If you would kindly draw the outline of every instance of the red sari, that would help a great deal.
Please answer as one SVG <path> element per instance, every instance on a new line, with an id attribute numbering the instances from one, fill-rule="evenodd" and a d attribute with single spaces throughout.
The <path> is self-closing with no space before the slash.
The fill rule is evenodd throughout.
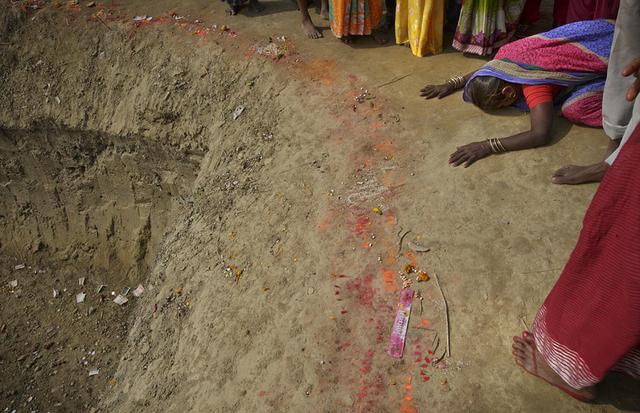
<path id="1" fill-rule="evenodd" d="M 591 203 L 585 217 L 579 240 L 562 274 L 538 313 L 532 327 L 538 349 L 547 363 L 571 386 L 578 389 L 593 385 L 602 380 L 609 371 L 618 371 L 640 379 L 640 127 L 637 127 L 606 174 Z"/>
<path id="2" fill-rule="evenodd" d="M 619 6 L 619 0 L 569 0 L 566 23 L 570 23 L 580 21 L 603 19 L 616 19 Z"/>
<path id="3" fill-rule="evenodd" d="M 619 0 L 554 0 L 553 19 L 555 23 L 563 24 L 589 20 L 604 19 L 616 19 L 619 6 Z M 521 18 L 521 22 L 532 23 L 538 20 L 542 0 L 527 0 Z"/>

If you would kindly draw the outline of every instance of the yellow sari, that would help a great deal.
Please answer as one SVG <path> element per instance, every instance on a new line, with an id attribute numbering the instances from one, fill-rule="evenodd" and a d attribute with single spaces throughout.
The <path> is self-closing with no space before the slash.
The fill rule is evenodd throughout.
<path id="1" fill-rule="evenodd" d="M 430 53 L 436 54 L 442 51 L 443 28 L 444 12 L 444 0 L 397 0 L 395 20 L 395 26 L 396 40 L 397 44 L 409 44 L 414 55 L 422 57 Z"/>

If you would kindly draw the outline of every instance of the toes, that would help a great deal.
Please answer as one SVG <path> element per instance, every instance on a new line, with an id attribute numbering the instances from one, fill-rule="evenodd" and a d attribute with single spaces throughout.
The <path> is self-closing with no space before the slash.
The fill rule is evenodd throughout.
<path id="1" fill-rule="evenodd" d="M 535 343 L 532 338 L 523 334 L 523 336 L 522 337 L 514 336 L 513 339 L 514 343 L 513 346 L 517 346 L 522 349 L 526 351 L 528 347 L 533 347 L 531 346 Z"/>
<path id="2" fill-rule="evenodd" d="M 512 347 L 512 354 L 522 357 L 526 356 L 527 353 L 524 348 L 516 344 L 513 344 Z"/>
<path id="3" fill-rule="evenodd" d="M 515 351 L 522 354 L 525 354 L 525 349 L 526 351 L 525 345 L 521 343 L 515 343 L 511 345 L 514 352 Z"/>

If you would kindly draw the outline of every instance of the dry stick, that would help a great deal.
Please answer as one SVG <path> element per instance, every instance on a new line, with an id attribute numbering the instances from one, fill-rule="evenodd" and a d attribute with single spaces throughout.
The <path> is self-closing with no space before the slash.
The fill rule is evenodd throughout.
<path id="1" fill-rule="evenodd" d="M 407 230 L 401 237 L 399 242 L 398 253 L 399 255 L 400 253 L 402 248 L 402 244 L 403 240 L 406 236 L 408 234 L 412 231 L 411 230 Z"/>
<path id="2" fill-rule="evenodd" d="M 528 327 L 526 322 L 524 318 L 525 317 L 521 317 L 520 319 L 523 324 L 525 328 L 525 331 L 530 331 L 529 327 Z"/>
<path id="3" fill-rule="evenodd" d="M 407 77 L 412 75 L 412 73 L 410 73 L 405 75 L 397 77 L 390 81 L 381 85 L 377 86 L 377 88 L 379 88 L 392 84 L 401 80 Z"/>
<path id="4" fill-rule="evenodd" d="M 441 288 L 437 274 L 434 271 L 434 277 L 436 281 L 437 286 L 439 290 L 443 300 L 445 308 L 446 321 L 447 337 L 447 357 L 450 357 L 450 334 L 449 319 L 448 304 L 446 299 Z"/>
<path id="5" fill-rule="evenodd" d="M 100 18 L 99 14 L 103 13 L 101 12 L 99 13 L 97 13 L 93 16 L 95 17 L 101 22 L 110 30 L 112 30 L 110 26 L 101 18 Z"/>

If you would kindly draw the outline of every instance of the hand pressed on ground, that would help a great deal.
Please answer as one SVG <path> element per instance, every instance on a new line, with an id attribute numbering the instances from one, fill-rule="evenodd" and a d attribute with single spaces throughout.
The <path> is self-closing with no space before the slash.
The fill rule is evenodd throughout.
<path id="1" fill-rule="evenodd" d="M 427 85 L 423 87 L 420 91 L 420 96 L 426 99 L 431 99 L 437 96 L 439 100 L 452 93 L 455 89 L 453 83 L 449 82 L 441 85 Z"/>
<path id="2" fill-rule="evenodd" d="M 463 163 L 466 169 L 478 160 L 483 158 L 491 154 L 491 150 L 487 148 L 487 142 L 474 142 L 460 147 L 458 147 L 454 153 L 450 155 L 449 162 L 453 164 L 455 168 Z"/>

